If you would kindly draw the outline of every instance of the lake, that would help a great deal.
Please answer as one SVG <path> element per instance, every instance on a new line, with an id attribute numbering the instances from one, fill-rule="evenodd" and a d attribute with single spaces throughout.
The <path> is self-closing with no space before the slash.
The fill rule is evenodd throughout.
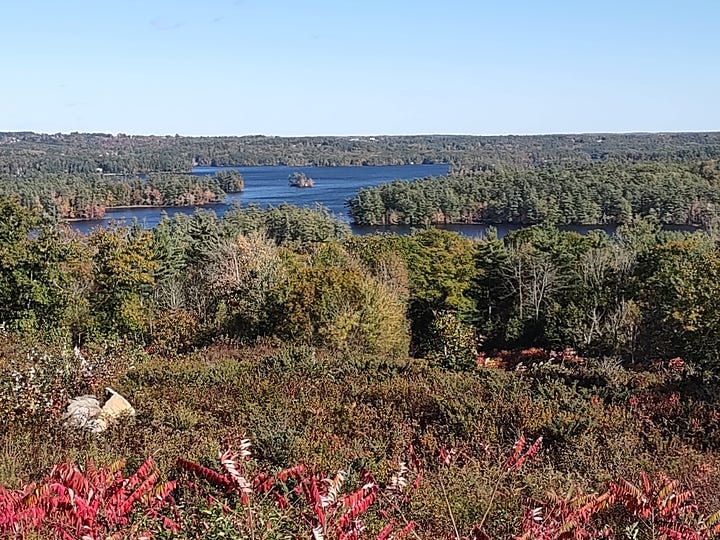
<path id="1" fill-rule="evenodd" d="M 194 167 L 192 174 L 200 176 L 214 174 L 221 170 L 236 170 L 242 174 L 245 181 L 245 190 L 240 193 L 228 194 L 225 204 L 209 205 L 201 208 L 212 210 L 219 216 L 229 209 L 234 201 L 246 206 L 251 203 L 276 206 L 284 202 L 300 206 L 313 206 L 319 202 L 341 218 L 349 222 L 345 205 L 346 200 L 352 197 L 360 188 L 398 179 L 409 180 L 431 176 L 446 176 L 450 166 L 442 164 L 425 165 L 312 167 L 267 166 L 245 167 Z M 177 213 L 192 214 L 197 207 L 142 207 L 108 210 L 104 219 L 71 222 L 70 227 L 85 234 L 95 227 L 107 226 L 111 221 L 123 221 L 128 225 L 135 219 L 148 229 L 158 224 L 164 213 L 171 217 Z M 375 232 L 393 232 L 407 235 L 412 229 L 408 226 L 364 226 L 350 225 L 354 234 L 369 234 Z M 469 237 L 485 237 L 489 225 L 448 225 L 437 227 L 457 232 Z M 615 225 L 567 225 L 558 228 L 585 234 L 598 228 L 612 235 L 616 229 Z M 314 188 L 298 188 L 289 186 L 288 177 L 294 172 L 302 172 L 315 181 Z M 495 225 L 499 237 L 503 237 L 511 231 L 523 227 L 517 224 L 507 223 Z M 695 227 L 667 226 L 671 230 L 695 231 Z"/>
<path id="2" fill-rule="evenodd" d="M 224 204 L 203 206 L 221 216 L 234 202 L 238 202 L 244 206 L 252 203 L 276 206 L 284 202 L 300 206 L 313 206 L 319 203 L 348 222 L 345 204 L 360 188 L 398 179 L 409 180 L 431 176 L 446 176 L 450 166 L 443 164 L 425 165 L 377 166 L 303 167 L 275 166 L 237 167 L 196 167 L 191 171 L 195 176 L 210 175 L 222 170 L 235 170 L 241 173 L 245 182 L 245 190 L 240 193 L 229 194 Z M 177 213 L 192 214 L 196 207 L 172 207 L 166 208 L 146 207 L 108 210 L 103 219 L 71 222 L 71 228 L 84 233 L 89 232 L 92 228 L 109 224 L 113 220 L 130 224 L 134 218 L 148 229 L 157 225 L 164 213 L 171 217 Z M 289 186 L 288 177 L 294 172 L 302 172 L 315 181 L 314 188 L 297 188 Z"/>

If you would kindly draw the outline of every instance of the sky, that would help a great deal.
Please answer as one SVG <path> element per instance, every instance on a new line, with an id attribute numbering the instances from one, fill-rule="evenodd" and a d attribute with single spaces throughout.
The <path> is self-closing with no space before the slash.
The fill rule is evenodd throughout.
<path id="1" fill-rule="evenodd" d="M 277 135 L 474 134 L 479 135 L 611 132 L 719 131 L 720 127 L 720 0 L 441 0 L 287 0 L 0 0 L 0 131 L 79 132 L 174 135 Z"/>

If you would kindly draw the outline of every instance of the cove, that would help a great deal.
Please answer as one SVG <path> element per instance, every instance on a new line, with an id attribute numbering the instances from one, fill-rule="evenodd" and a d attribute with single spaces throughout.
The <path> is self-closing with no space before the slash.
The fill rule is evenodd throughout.
<path id="1" fill-rule="evenodd" d="M 244 192 L 229 194 L 224 204 L 208 205 L 200 208 L 214 211 L 220 217 L 236 202 L 244 206 L 251 204 L 276 206 L 284 202 L 298 206 L 313 206 L 321 204 L 347 222 L 345 202 L 361 188 L 395 180 L 411 180 L 432 176 L 446 176 L 449 171 L 449 164 L 420 164 L 418 165 L 377 166 L 300 167 L 280 166 L 232 167 L 195 167 L 191 173 L 198 176 L 213 175 L 222 170 L 235 170 L 241 173 L 245 182 Z M 86 233 L 97 227 L 103 227 L 114 221 L 130 224 L 134 219 L 147 228 L 155 227 L 166 213 L 170 218 L 177 213 L 192 214 L 198 207 L 143 207 L 108 209 L 103 219 L 70 222 L 70 226 L 75 230 Z M 295 172 L 301 172 L 314 180 L 314 187 L 305 189 L 289 186 L 288 177 Z"/>

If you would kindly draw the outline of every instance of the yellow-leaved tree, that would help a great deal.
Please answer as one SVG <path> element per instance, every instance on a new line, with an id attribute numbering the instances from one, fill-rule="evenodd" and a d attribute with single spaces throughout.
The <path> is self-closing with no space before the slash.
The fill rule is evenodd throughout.
<path id="1" fill-rule="evenodd" d="M 147 328 L 150 310 L 149 305 L 154 280 L 153 275 L 157 265 L 153 255 L 152 236 L 149 231 L 123 228 L 97 230 L 91 239 L 91 244 L 94 249 L 93 258 L 93 267 L 94 289 L 91 302 L 92 310 L 92 317 L 96 324 L 96 331 L 101 334 L 116 332 L 138 338 L 142 336 Z"/>

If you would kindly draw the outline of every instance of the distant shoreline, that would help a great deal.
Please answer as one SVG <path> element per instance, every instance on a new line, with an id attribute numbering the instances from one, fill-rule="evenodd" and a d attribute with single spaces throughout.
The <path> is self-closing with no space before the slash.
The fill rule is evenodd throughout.
<path id="1" fill-rule="evenodd" d="M 224 202 L 218 202 L 201 205 L 127 205 L 107 207 L 105 210 L 105 214 L 101 217 L 89 218 L 62 218 L 60 223 L 69 223 L 95 221 L 100 221 L 108 219 L 108 213 L 115 211 L 139 209 L 155 209 L 159 210 L 168 209 L 193 208 L 200 209 L 210 208 L 227 204 Z"/>

